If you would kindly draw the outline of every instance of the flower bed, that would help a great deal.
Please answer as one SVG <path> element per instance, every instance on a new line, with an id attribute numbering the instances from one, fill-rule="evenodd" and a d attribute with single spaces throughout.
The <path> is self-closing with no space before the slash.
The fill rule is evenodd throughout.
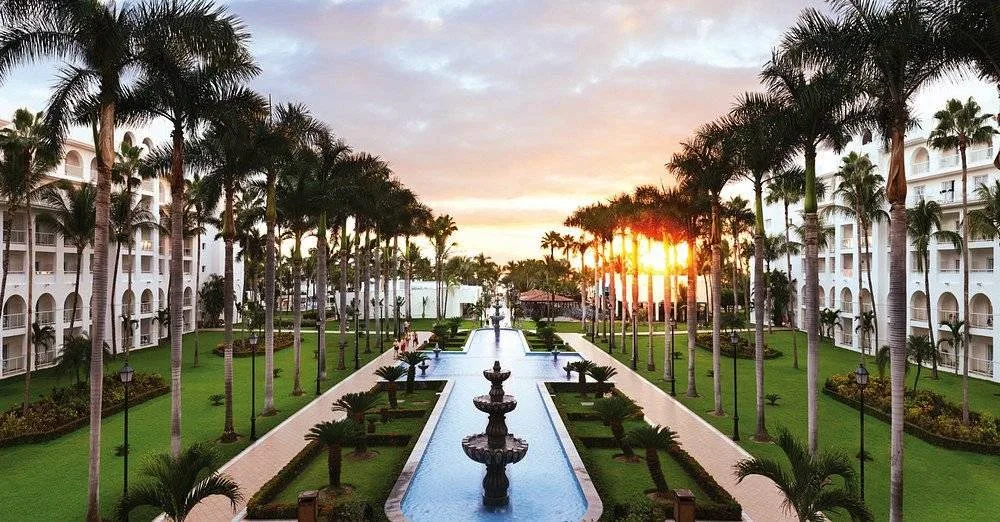
<path id="1" fill-rule="evenodd" d="M 904 413 L 906 431 L 928 442 L 942 447 L 995 455 L 1000 455 L 1000 419 L 986 413 L 970 411 L 970 424 L 962 424 L 961 406 L 949 401 L 941 395 L 925 389 L 919 389 L 915 392 L 907 391 L 905 396 Z M 886 422 L 890 422 L 889 414 L 891 406 L 890 379 L 873 377 L 864 391 L 866 411 Z M 858 389 L 852 373 L 832 375 L 826 382 L 824 391 L 832 397 L 855 408 L 859 408 Z"/>
<path id="2" fill-rule="evenodd" d="M 294 341 L 294 335 L 290 332 L 276 332 L 274 336 L 274 352 L 293 346 Z M 233 357 L 249 357 L 253 354 L 248 341 L 244 345 L 245 339 L 238 337 L 233 340 Z M 258 338 L 258 343 L 256 351 L 256 355 L 263 355 L 265 351 L 263 336 L 261 334 Z M 225 347 L 224 343 L 219 343 L 212 352 L 219 356 L 225 356 Z"/>
<path id="3" fill-rule="evenodd" d="M 38 401 L 32 403 L 26 413 L 22 413 L 22 408 L 19 404 L 0 414 L 0 447 L 39 442 L 56 438 L 76 429 L 88 423 L 90 412 L 89 386 L 85 383 L 64 388 L 57 388 Z M 130 407 L 166 393 L 170 390 L 165 380 L 158 374 L 136 372 L 130 385 Z M 124 386 L 117 377 L 105 375 L 103 386 L 102 418 L 116 413 L 124 409 Z"/>
<path id="4" fill-rule="evenodd" d="M 755 360 L 755 346 L 752 340 L 749 342 L 740 342 L 737 358 Z M 698 334 L 696 337 L 696 345 L 704 350 L 712 351 L 712 334 Z M 723 332 L 720 341 L 721 354 L 725 357 L 732 357 L 733 353 L 733 348 L 728 338 L 727 334 Z M 783 352 L 769 347 L 765 342 L 764 347 L 764 360 L 777 358 L 783 356 Z"/>

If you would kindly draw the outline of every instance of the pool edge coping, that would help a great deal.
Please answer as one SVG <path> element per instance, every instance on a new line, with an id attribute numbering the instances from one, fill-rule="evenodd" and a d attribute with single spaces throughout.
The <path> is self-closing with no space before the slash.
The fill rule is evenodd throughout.
<path id="1" fill-rule="evenodd" d="M 431 438 L 436 430 L 439 421 L 454 385 L 454 380 L 448 379 L 444 388 L 413 449 L 403 467 L 384 505 L 385 513 L 389 520 L 395 522 L 409 522 L 402 511 L 402 502 L 415 475 L 416 470 L 421 462 Z"/>

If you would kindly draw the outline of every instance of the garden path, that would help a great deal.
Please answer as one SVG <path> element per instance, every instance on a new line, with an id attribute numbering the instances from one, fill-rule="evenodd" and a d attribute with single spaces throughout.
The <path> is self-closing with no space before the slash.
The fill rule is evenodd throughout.
<path id="1" fill-rule="evenodd" d="M 562 333 L 561 337 L 577 352 L 598 364 L 614 366 L 619 372 L 613 379 L 616 387 L 632 398 L 643 408 L 646 420 L 653 424 L 667 426 L 678 434 L 678 439 L 684 449 L 702 465 L 722 487 L 726 489 L 742 506 L 745 520 L 756 521 L 792 521 L 797 520 L 782 510 L 783 497 L 780 491 L 771 480 L 758 476 L 751 476 L 738 485 L 732 469 L 736 462 L 752 456 L 737 444 L 672 397 L 586 339 L 583 335 Z"/>

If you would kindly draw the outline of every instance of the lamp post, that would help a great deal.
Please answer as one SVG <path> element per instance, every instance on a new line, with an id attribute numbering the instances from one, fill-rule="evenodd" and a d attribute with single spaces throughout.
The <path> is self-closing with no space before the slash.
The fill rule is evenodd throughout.
<path id="1" fill-rule="evenodd" d="M 252 331 L 250 335 L 249 342 L 251 349 L 251 417 L 250 421 L 251 429 L 250 436 L 251 440 L 257 440 L 256 431 L 255 396 L 255 384 L 256 380 L 255 373 L 255 357 L 257 346 L 257 335 L 255 331 Z"/>
<path id="2" fill-rule="evenodd" d="M 736 330 L 732 329 L 730 336 L 730 339 L 733 351 L 733 430 L 732 441 L 740 441 L 739 427 L 738 404 L 737 377 L 737 363 L 738 343 L 740 342 L 740 338 Z"/>
<path id="3" fill-rule="evenodd" d="M 631 358 L 631 368 L 633 371 L 637 371 L 637 366 L 638 352 L 637 347 L 638 341 L 637 336 L 636 311 L 633 303 L 633 308 L 631 311 L 631 317 L 630 322 L 632 331 L 631 336 L 632 351 Z"/>
<path id="4" fill-rule="evenodd" d="M 674 354 L 675 330 L 677 323 L 675 317 L 671 317 L 669 322 L 671 333 L 671 339 L 669 349 L 670 353 L 668 359 L 670 379 L 671 390 L 670 392 L 671 396 L 676 396 L 675 384 L 676 380 L 674 366 Z"/>
<path id="5" fill-rule="evenodd" d="M 864 392 L 869 380 L 869 373 L 864 364 L 860 364 L 855 371 L 855 381 L 859 388 L 860 403 L 861 405 L 859 417 L 860 419 L 860 451 L 859 455 L 860 467 L 860 499 L 864 502 L 865 458 L 866 460 L 864 441 L 864 418 L 865 420 Z"/>
<path id="6" fill-rule="evenodd" d="M 321 322 L 317 319 L 315 323 L 317 334 L 317 349 L 316 354 L 317 362 L 316 385 L 315 393 L 318 397 L 321 393 L 320 389 L 321 383 L 322 366 L 320 360 L 319 343 L 319 339 L 321 327 Z"/>
<path id="7" fill-rule="evenodd" d="M 134 374 L 134 370 L 126 360 L 119 372 L 119 377 L 124 387 L 124 426 L 123 430 L 124 446 L 123 460 L 124 464 L 123 487 L 123 496 L 127 496 L 128 490 L 128 455 L 130 451 L 128 439 L 128 429 L 129 423 L 128 419 L 129 403 L 129 392 L 130 384 Z"/>

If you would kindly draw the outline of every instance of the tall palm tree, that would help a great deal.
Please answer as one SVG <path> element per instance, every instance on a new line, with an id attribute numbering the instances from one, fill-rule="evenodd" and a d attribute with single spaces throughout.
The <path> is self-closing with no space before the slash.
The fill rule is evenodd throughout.
<path id="1" fill-rule="evenodd" d="M 72 305 L 69 330 L 73 331 L 80 302 L 79 292 L 84 250 L 92 244 L 96 227 L 97 229 L 95 208 L 96 188 L 90 184 L 75 185 L 68 182 L 63 182 L 43 192 L 41 198 L 49 208 L 48 212 L 38 215 L 38 223 L 46 225 L 58 235 L 63 238 L 65 243 L 74 247 L 76 252 L 76 270 L 73 293 L 75 297 Z"/>
<path id="2" fill-rule="evenodd" d="M 687 270 L 686 303 L 686 314 L 688 353 L 687 378 L 687 389 L 685 395 L 689 397 L 699 397 L 696 386 L 695 357 L 697 321 L 696 270 L 697 240 L 702 225 L 709 213 L 709 202 L 707 196 L 703 193 L 687 191 L 682 188 L 676 194 L 675 200 L 683 238 L 686 245 L 686 266 Z"/>
<path id="3" fill-rule="evenodd" d="M 735 467 L 738 483 L 752 475 L 762 476 L 772 480 L 785 497 L 783 505 L 786 512 L 790 512 L 803 522 L 825 520 L 824 512 L 843 512 L 854 521 L 870 521 L 874 519 L 868 509 L 858 495 L 854 469 L 847 455 L 820 453 L 812 456 L 800 441 L 794 439 L 788 430 L 781 428 L 777 438 L 777 444 L 790 463 L 790 473 L 779 462 L 766 458 L 750 458 L 739 461 Z"/>
<path id="4" fill-rule="evenodd" d="M 770 94 L 780 97 L 790 113 L 786 131 L 804 157 L 805 175 L 803 197 L 805 260 L 804 288 L 805 328 L 807 335 L 807 417 L 808 447 L 811 454 L 818 449 L 819 353 L 818 239 L 820 231 L 817 200 L 819 194 L 816 176 L 816 155 L 820 146 L 826 146 L 838 152 L 846 145 L 852 132 L 863 120 L 863 113 L 856 108 L 856 87 L 836 65 L 807 63 L 799 57 L 796 33 L 786 35 L 781 52 L 774 55 L 761 71 L 761 79 Z M 800 20 L 800 25 L 808 24 L 809 17 L 804 15 Z"/>
<path id="5" fill-rule="evenodd" d="M 34 114 L 21 108 L 15 114 L 12 128 L 0 130 L 0 151 L 4 157 L 0 179 L 0 194 L 7 202 L 7 212 L 11 217 L 7 221 L 12 221 L 17 212 L 24 210 L 26 215 L 27 259 L 26 325 L 33 325 L 32 313 L 34 305 L 34 233 L 34 204 L 48 188 L 45 173 L 57 164 L 56 153 L 50 142 L 52 130 L 43 119 L 43 113 Z M 25 367 L 23 409 L 27 412 L 30 396 L 29 391 L 34 359 L 30 354 L 35 345 L 33 328 L 28 328 L 26 342 L 28 352 Z M 3 279 L 0 283 L 0 299 L 4 299 L 10 243 L 9 225 L 5 225 L 5 253 L 3 263 Z"/>
<path id="6" fill-rule="evenodd" d="M 328 421 L 317 424 L 305 435 L 306 440 L 316 441 L 326 447 L 328 454 L 328 487 L 333 488 L 339 488 L 341 484 L 342 458 L 342 450 L 345 445 L 353 444 L 362 433 L 362 428 L 349 419 L 337 421 Z"/>
<path id="7" fill-rule="evenodd" d="M 827 209 L 854 218 L 858 245 L 859 259 L 857 264 L 858 300 L 858 313 L 864 313 L 863 289 L 861 264 L 864 263 L 872 309 L 877 318 L 877 308 L 874 289 L 871 278 L 871 249 L 869 238 L 874 225 L 887 220 L 888 216 L 884 208 L 886 202 L 884 178 L 876 172 L 876 168 L 867 155 L 862 155 L 852 152 L 842 159 L 841 166 L 836 175 L 839 181 L 834 193 L 843 203 L 835 203 Z M 875 347 L 880 347 L 877 321 L 873 323 L 874 331 Z M 864 353 L 864 346 L 859 344 L 862 361 Z"/>
<path id="8" fill-rule="evenodd" d="M 957 364 L 959 352 L 964 350 L 968 350 L 968 345 L 964 344 L 965 339 L 963 332 L 967 327 L 965 321 L 956 318 L 946 321 L 942 321 L 938 324 L 948 329 L 950 336 L 946 338 L 939 339 L 937 345 L 939 347 L 945 343 L 951 348 L 955 355 L 955 373 L 958 374 L 958 364 Z"/>
<path id="9" fill-rule="evenodd" d="M 116 243 L 116 258 L 113 271 L 111 291 L 113 296 L 117 285 L 117 276 L 121 247 L 125 246 L 128 253 L 130 266 L 126 267 L 128 276 L 127 294 L 132 296 L 132 275 L 135 265 L 133 254 L 136 234 L 140 231 L 153 229 L 157 226 L 156 219 L 144 202 L 127 192 L 116 192 L 112 194 L 110 214 L 111 235 Z M 128 304 L 129 309 L 125 311 L 123 300 L 121 314 L 130 318 L 134 313 L 134 299 Z M 112 325 L 112 354 L 116 353 L 115 329 Z M 129 336 L 123 331 L 123 340 Z M 117 319 L 116 315 L 111 315 Z"/>
<path id="10" fill-rule="evenodd" d="M 190 225 L 189 230 L 194 237 L 198 238 L 206 232 L 205 225 L 210 224 L 219 225 L 218 221 L 215 216 L 220 197 L 220 188 L 217 184 L 211 183 L 196 173 L 191 178 L 185 180 L 188 206 L 186 213 L 190 219 Z M 195 288 L 201 290 L 202 243 L 201 239 L 196 239 L 195 280 Z M 199 363 L 199 328 L 195 327 L 193 334 L 194 342 L 193 367 L 197 367 Z M 197 323 L 199 315 L 199 299 L 194 299 L 192 313 Z"/>
<path id="11" fill-rule="evenodd" d="M 980 237 L 984 237 L 992 240 L 1000 236 L 1000 180 L 996 180 L 993 186 L 983 185 L 977 187 L 976 192 L 978 199 L 982 202 L 983 206 L 970 212 L 969 217 L 970 225 L 972 233 Z"/>
<path id="12" fill-rule="evenodd" d="M 765 201 L 769 205 L 781 203 L 783 207 L 784 215 L 785 243 L 791 243 L 790 233 L 793 227 L 789 210 L 791 205 L 799 203 L 803 199 L 805 188 L 805 170 L 797 166 L 790 166 L 777 173 L 767 185 L 767 193 Z M 793 368 L 798 370 L 799 366 L 797 337 L 797 322 L 795 318 L 798 298 L 795 282 L 792 277 L 791 250 L 786 248 L 786 266 L 789 282 L 789 293 L 792 303 L 789 307 L 789 320 L 792 331 Z"/>
<path id="13" fill-rule="evenodd" d="M 962 263 L 963 297 L 962 303 L 963 319 L 966 325 L 963 343 L 967 348 L 970 344 L 968 328 L 970 321 L 969 286 L 969 260 L 968 244 L 970 229 L 968 215 L 968 179 L 967 150 L 969 146 L 992 144 L 993 136 L 997 131 L 989 122 L 993 115 L 982 113 L 979 105 L 971 97 L 963 104 L 959 99 L 950 99 L 943 110 L 938 111 L 934 116 L 938 123 L 929 136 L 928 143 L 933 148 L 946 151 L 956 150 L 960 158 L 962 170 L 962 185 L 961 189 L 962 203 Z M 963 423 L 969 424 L 969 396 L 968 383 L 969 349 L 963 353 L 963 392 L 962 411 Z"/>
<path id="14" fill-rule="evenodd" d="M 554 254 L 556 249 L 564 248 L 565 244 L 565 239 L 562 234 L 555 231 L 548 231 L 543 236 L 540 243 L 541 248 L 549 250 L 549 254 L 548 259 L 554 261 L 555 259 Z M 550 288 L 550 299 L 547 317 L 551 320 L 553 316 L 554 301 L 555 299 L 554 289 Z"/>
<path id="15" fill-rule="evenodd" d="M 215 472 L 220 458 L 219 451 L 209 443 L 198 443 L 186 449 L 178 456 L 165 453 L 157 454 L 141 469 L 147 480 L 135 486 L 119 500 L 115 508 L 116 519 L 127 520 L 131 511 L 141 506 L 149 506 L 166 514 L 169 519 L 178 522 L 183 522 L 198 503 L 209 497 L 219 495 L 227 497 L 235 514 L 237 504 L 244 498 L 238 483 L 229 476 Z"/>
<path id="16" fill-rule="evenodd" d="M 911 102 L 916 93 L 928 82 L 939 77 L 948 63 L 947 43 L 938 24 L 934 22 L 928 3 L 922 0 L 898 0 L 890 3 L 868 2 L 838 2 L 834 7 L 834 18 L 818 9 L 806 9 L 788 38 L 808 64 L 840 64 L 851 73 L 849 80 L 857 84 L 872 102 L 868 114 L 888 145 L 889 159 L 886 194 L 890 206 L 888 323 L 891 367 L 890 507 L 888 516 L 891 522 L 902 521 L 904 412 L 907 320 L 906 271 L 906 200 L 907 186 L 904 157 L 906 132 L 912 123 Z"/>
<path id="17" fill-rule="evenodd" d="M 650 476 L 654 483 L 657 493 L 664 496 L 670 491 L 659 460 L 659 450 L 668 450 L 677 445 L 676 433 L 664 426 L 654 426 L 644 423 L 628 432 L 626 439 L 629 445 L 643 448 L 645 453 L 645 459 Z"/>
<path id="18" fill-rule="evenodd" d="M 929 281 L 930 259 L 930 247 L 932 239 L 938 242 L 948 241 L 956 248 L 961 248 L 962 238 L 957 232 L 941 229 L 941 206 L 935 201 L 920 199 L 913 208 L 907 209 L 907 222 L 908 234 L 916 251 L 914 267 L 924 274 L 925 312 L 927 317 L 929 341 L 936 351 L 937 345 L 934 340 L 934 333 L 936 322 L 931 314 L 931 307 Z M 932 359 L 932 379 L 938 379 L 938 357 Z"/>
<path id="19" fill-rule="evenodd" d="M 435 216 L 429 223 L 426 233 L 431 242 L 434 252 L 434 268 L 437 286 L 437 319 L 441 321 L 446 310 L 441 309 L 442 295 L 443 269 L 454 243 L 449 240 L 458 229 L 454 220 L 449 214 Z"/>

